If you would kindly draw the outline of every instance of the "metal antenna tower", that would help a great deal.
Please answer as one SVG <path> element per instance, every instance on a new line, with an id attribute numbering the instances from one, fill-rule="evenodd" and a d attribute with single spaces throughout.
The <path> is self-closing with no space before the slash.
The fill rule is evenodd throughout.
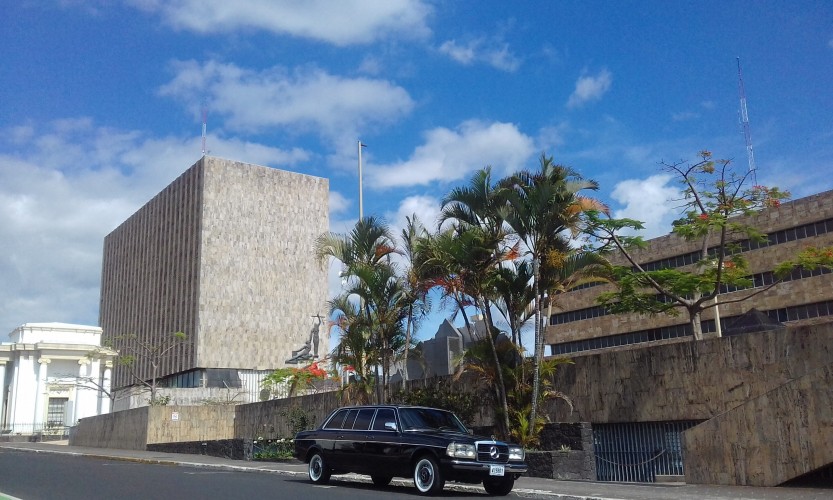
<path id="1" fill-rule="evenodd" d="M 753 185 L 757 185 L 756 176 L 756 168 L 750 130 L 749 123 L 745 92 L 740 61 L 739 56 L 737 59 L 738 73 L 740 104 L 741 122 L 745 139 L 748 159 L 748 169 L 752 177 Z"/>
<path id="2" fill-rule="evenodd" d="M 206 140 L 207 118 L 207 106 L 203 103 L 202 110 L 202 156 L 206 156 Z"/>

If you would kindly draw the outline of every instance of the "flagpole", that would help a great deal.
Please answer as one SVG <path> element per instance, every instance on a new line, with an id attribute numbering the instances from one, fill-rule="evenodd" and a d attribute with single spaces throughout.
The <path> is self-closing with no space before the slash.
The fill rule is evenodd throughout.
<path id="1" fill-rule="evenodd" d="M 359 139 L 357 148 L 358 150 L 358 163 L 359 185 L 359 220 L 361 221 L 363 218 L 363 205 L 362 182 L 362 148 L 366 146 Z"/>

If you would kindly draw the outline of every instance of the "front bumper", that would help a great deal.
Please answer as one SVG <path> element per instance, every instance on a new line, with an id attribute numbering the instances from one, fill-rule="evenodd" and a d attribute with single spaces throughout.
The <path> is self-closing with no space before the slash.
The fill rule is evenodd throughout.
<path id="1" fill-rule="evenodd" d="M 526 463 L 512 463 L 514 462 L 496 464 L 466 460 L 453 459 L 448 462 L 448 465 L 451 470 L 463 473 L 481 475 L 485 477 L 489 477 L 490 469 L 490 465 L 503 465 L 505 472 L 504 476 L 526 473 L 528 469 Z"/>

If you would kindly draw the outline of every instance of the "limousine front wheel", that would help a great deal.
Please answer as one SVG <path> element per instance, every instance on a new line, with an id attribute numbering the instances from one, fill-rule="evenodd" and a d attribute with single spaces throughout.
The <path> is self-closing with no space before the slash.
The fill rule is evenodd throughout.
<path id="1" fill-rule="evenodd" d="M 512 491 L 514 484 L 514 477 L 510 476 L 500 479 L 492 479 L 484 480 L 483 484 L 486 491 L 489 495 L 498 496 L 503 496 L 507 495 Z"/>
<path id="2" fill-rule="evenodd" d="M 424 495 L 430 495 L 435 494 L 441 491 L 444 485 L 444 479 L 437 463 L 435 459 L 429 456 L 422 456 L 416 463 L 414 470 L 414 483 L 419 492 Z"/>
<path id="3" fill-rule="evenodd" d="M 310 480 L 314 483 L 319 484 L 327 483 L 330 477 L 330 471 L 326 464 L 322 455 L 318 451 L 311 456 L 309 463 L 308 472 Z"/>

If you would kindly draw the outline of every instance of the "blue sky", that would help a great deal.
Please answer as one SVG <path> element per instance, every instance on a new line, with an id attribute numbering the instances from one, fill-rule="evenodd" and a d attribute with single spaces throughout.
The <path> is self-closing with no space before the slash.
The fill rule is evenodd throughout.
<path id="1" fill-rule="evenodd" d="M 345 232 L 358 216 L 357 140 L 364 141 L 364 212 L 384 217 L 396 229 L 411 212 L 432 221 L 443 195 L 488 164 L 501 176 L 521 168 L 534 168 L 542 151 L 601 184 L 598 195 L 618 213 L 646 221 L 649 235 L 663 234 L 676 214 L 672 201 L 676 187 L 658 168 L 658 162 L 691 159 L 703 148 L 746 169 L 746 150 L 739 118 L 737 57 L 741 58 L 759 183 L 779 186 L 799 197 L 833 188 L 833 4 L 828 1 L 566 2 L 355 0 L 325 1 L 127 0 L 22 0 L 4 5 L 0 28 L 0 333 L 26 322 L 57 321 L 97 325 L 102 238 L 201 157 L 201 107 L 207 107 L 209 154 L 329 178 L 331 230 Z M 440 311 L 419 335 L 425 339 L 449 311 Z"/>

